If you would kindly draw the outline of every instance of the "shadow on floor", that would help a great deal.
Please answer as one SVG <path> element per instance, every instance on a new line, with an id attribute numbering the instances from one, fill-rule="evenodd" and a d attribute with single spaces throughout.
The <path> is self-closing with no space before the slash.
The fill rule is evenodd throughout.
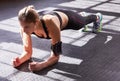
<path id="1" fill-rule="evenodd" d="M 13 80 L 9 80 L 5 78 L 1 77 L 0 76 L 0 81 L 11 81 Z"/>
<path id="2" fill-rule="evenodd" d="M 92 39 L 85 45 L 81 47 L 70 45 L 72 44 L 63 44 L 63 55 L 70 57 L 77 58 L 77 59 L 81 59 L 84 61 L 79 65 L 73 64 L 69 64 L 61 62 L 59 62 L 53 66 L 52 66 L 41 71 L 35 72 L 35 74 L 40 75 L 45 75 L 50 71 L 54 69 L 56 69 L 64 72 L 64 73 L 56 71 L 52 71 L 55 73 L 61 75 L 78 80 L 82 81 L 89 80 L 91 77 L 93 80 L 94 81 L 98 79 L 105 79 L 102 81 L 109 80 L 112 73 L 108 73 L 111 72 L 109 71 L 118 73 L 120 72 L 120 68 L 117 67 L 120 67 L 120 61 L 119 63 L 120 54 L 119 56 L 120 50 L 119 51 L 120 46 L 119 44 L 120 42 L 119 35 L 110 34 L 104 33 L 99 33 L 96 37 Z M 107 43 L 106 41 L 108 36 L 109 36 L 113 37 Z M 33 58 L 35 59 L 34 60 L 39 61 L 41 60 L 37 58 Z M 109 77 L 101 77 L 101 75 L 104 75 Z M 24 68 L 23 65 L 22 68 Z M 117 66 L 116 64 L 117 62 Z M 115 76 L 114 74 L 113 76 Z M 86 78 L 87 77 L 89 78 Z M 96 77 L 98 78 L 95 78 Z"/>

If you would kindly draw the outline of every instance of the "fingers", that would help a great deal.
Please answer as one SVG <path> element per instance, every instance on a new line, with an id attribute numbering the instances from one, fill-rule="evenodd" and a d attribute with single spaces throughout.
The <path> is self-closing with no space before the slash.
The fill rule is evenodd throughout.
<path id="1" fill-rule="evenodd" d="M 12 63 L 13 67 L 16 67 L 20 65 L 20 62 L 19 57 L 15 57 L 17 58 L 12 59 Z"/>
<path id="2" fill-rule="evenodd" d="M 30 71 L 33 71 L 35 69 L 37 62 L 31 62 L 30 64 L 29 62 L 29 67 L 28 67 Z"/>
<path id="3" fill-rule="evenodd" d="M 30 63 L 29 64 L 28 69 L 32 72 L 38 71 L 43 69 L 44 67 L 44 63 L 42 62 L 32 62 Z M 19 57 L 17 57 L 12 60 L 13 67 L 18 67 L 20 65 L 20 61 Z"/>

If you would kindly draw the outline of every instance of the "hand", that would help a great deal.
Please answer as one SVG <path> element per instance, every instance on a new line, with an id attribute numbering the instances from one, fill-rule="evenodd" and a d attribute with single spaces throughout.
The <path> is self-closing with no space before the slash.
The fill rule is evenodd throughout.
<path id="1" fill-rule="evenodd" d="M 29 64 L 29 70 L 34 71 L 39 71 L 45 68 L 45 62 L 32 62 L 30 63 Z"/>
<path id="2" fill-rule="evenodd" d="M 17 67 L 21 64 L 20 61 L 19 57 L 17 57 L 13 59 L 12 62 L 13 67 Z"/>

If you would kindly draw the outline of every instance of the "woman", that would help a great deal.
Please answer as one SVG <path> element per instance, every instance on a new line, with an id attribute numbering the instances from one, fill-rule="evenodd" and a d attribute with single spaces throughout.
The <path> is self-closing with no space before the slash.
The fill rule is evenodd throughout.
<path id="1" fill-rule="evenodd" d="M 15 67 L 19 66 L 23 63 L 31 58 L 32 54 L 32 49 L 31 34 L 33 34 L 40 38 L 52 39 L 51 40 L 51 56 L 46 60 L 42 62 L 31 62 L 29 65 L 29 69 L 32 71 L 36 71 L 41 70 L 58 62 L 60 54 L 62 53 L 61 46 L 62 48 L 62 44 L 60 31 L 63 30 L 68 29 L 72 29 L 77 30 L 83 27 L 88 24 L 93 22 L 94 24 L 93 23 L 94 32 L 99 31 L 101 22 L 102 20 L 102 15 L 100 13 L 95 15 L 89 15 L 85 17 L 82 16 L 72 11 L 66 10 L 59 10 L 61 9 L 54 10 L 49 13 L 45 14 L 46 13 L 37 12 L 34 8 L 33 6 L 29 6 L 24 8 L 19 11 L 18 17 L 21 27 L 20 26 L 22 40 L 23 42 L 23 46 L 24 50 L 21 56 L 13 59 L 13 66 Z"/>

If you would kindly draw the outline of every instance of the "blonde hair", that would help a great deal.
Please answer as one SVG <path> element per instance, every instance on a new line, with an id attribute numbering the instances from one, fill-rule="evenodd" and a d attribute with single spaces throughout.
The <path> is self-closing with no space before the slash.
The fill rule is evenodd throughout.
<path id="1" fill-rule="evenodd" d="M 19 21 L 23 21 L 31 23 L 32 22 L 34 22 L 35 23 L 37 18 L 39 18 L 39 16 L 36 11 L 34 6 L 32 5 L 25 7 L 19 11 L 18 16 Z"/>

